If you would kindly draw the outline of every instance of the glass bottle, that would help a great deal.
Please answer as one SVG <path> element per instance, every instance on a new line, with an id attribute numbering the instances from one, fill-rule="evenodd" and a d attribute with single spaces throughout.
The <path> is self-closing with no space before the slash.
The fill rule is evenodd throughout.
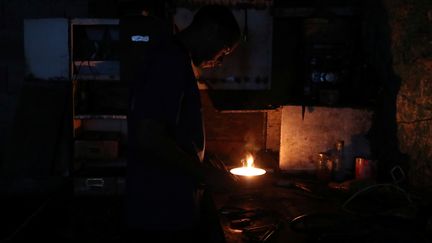
<path id="1" fill-rule="evenodd" d="M 329 181 L 331 180 L 332 166 L 332 161 L 328 153 L 322 152 L 318 154 L 318 156 L 316 168 L 316 176 L 318 180 L 325 181 Z"/>
<path id="2" fill-rule="evenodd" d="M 335 146 L 335 150 L 333 156 L 333 179 L 337 182 L 341 182 L 345 179 L 344 168 L 344 140 L 340 140 L 336 142 Z"/>

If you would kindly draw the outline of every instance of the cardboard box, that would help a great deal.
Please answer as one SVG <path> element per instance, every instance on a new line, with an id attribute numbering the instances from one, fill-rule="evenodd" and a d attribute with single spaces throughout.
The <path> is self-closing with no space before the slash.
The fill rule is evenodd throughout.
<path id="1" fill-rule="evenodd" d="M 107 141 L 109 140 L 104 141 L 80 140 L 75 140 L 75 158 L 80 159 L 114 159 L 118 158 L 119 142 L 117 141 Z"/>
<path id="2" fill-rule="evenodd" d="M 74 157 L 77 159 L 102 159 L 111 160 L 119 158 L 120 135 L 119 133 L 107 132 L 101 132 L 87 131 L 79 136 L 74 143 Z"/>

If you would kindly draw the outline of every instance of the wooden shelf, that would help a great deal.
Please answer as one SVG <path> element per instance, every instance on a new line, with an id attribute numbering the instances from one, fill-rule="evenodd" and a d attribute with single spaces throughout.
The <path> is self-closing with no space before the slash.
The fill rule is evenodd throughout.
<path id="1" fill-rule="evenodd" d="M 127 116 L 125 115 L 101 115 L 87 114 L 85 115 L 76 115 L 75 114 L 74 119 L 86 120 L 91 119 L 105 119 L 122 120 L 126 120 L 127 118 Z"/>

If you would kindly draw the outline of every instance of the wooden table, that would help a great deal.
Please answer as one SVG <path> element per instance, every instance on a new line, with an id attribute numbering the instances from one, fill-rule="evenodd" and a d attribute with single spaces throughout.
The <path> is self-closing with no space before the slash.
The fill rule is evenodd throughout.
<path id="1" fill-rule="evenodd" d="M 402 243 L 421 242 L 432 242 L 432 235 L 424 219 L 430 210 L 425 209 L 421 200 L 408 200 L 401 190 L 391 190 L 392 187 L 384 187 L 371 193 L 358 197 L 359 189 L 371 186 L 365 185 L 356 188 L 354 183 L 362 181 L 352 181 L 352 190 L 348 192 L 329 188 L 327 183 L 319 182 L 311 178 L 301 178 L 287 175 L 267 174 L 256 180 L 243 180 L 239 189 L 228 193 L 216 193 L 212 195 L 216 207 L 219 211 L 218 218 L 227 243 L 258 242 L 281 242 L 299 243 L 322 242 L 349 242 L 353 243 L 378 242 L 398 242 Z M 263 232 L 250 230 L 265 225 L 278 225 L 267 241 L 260 237 L 271 231 L 263 230 Z M 358 195 L 355 200 L 350 200 L 349 211 L 341 206 L 354 195 Z M 295 226 L 307 225 L 306 229 L 299 227 L 293 227 L 292 220 L 297 218 Z M 243 210 L 236 214 L 239 208 Z"/>
<path id="2" fill-rule="evenodd" d="M 259 178 L 242 178 L 240 187 L 234 191 L 227 193 L 215 193 L 213 197 L 216 207 L 219 211 L 219 219 L 223 229 L 225 237 L 227 243 L 249 242 L 265 234 L 266 228 L 254 230 L 252 235 L 248 229 L 268 225 L 277 225 L 277 229 L 271 237 L 271 242 L 300 242 L 304 242 L 305 236 L 291 230 L 288 224 L 293 218 L 309 213 L 322 212 L 337 212 L 339 203 L 335 198 L 328 198 L 321 196 L 322 192 L 316 188 L 320 188 L 320 184 L 313 181 L 306 183 L 305 180 L 294 180 L 297 181 L 301 181 L 306 185 L 312 185 L 317 194 L 308 192 L 296 187 L 283 186 L 279 185 L 293 180 L 279 175 L 267 174 Z M 235 210 L 236 208 L 243 209 L 250 212 L 239 216 L 234 213 L 229 214 L 230 210 Z M 321 184 L 322 188 L 326 188 L 325 184 Z M 250 220 L 241 220 L 248 217 Z"/>

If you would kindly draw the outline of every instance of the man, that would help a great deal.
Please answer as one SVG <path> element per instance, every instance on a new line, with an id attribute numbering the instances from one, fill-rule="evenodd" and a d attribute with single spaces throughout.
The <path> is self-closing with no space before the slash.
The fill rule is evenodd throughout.
<path id="1" fill-rule="evenodd" d="M 231 11 L 227 8 L 215 5 L 199 8 L 190 25 L 172 38 L 147 53 L 147 63 L 141 72 L 143 75 L 142 80 L 134 80 L 130 85 L 130 102 L 128 118 L 129 153 L 127 183 L 127 196 L 128 226 L 140 237 L 158 237 L 163 241 L 171 239 L 200 240 L 199 225 L 203 225 L 203 218 L 200 214 L 202 194 L 201 185 L 215 189 L 231 187 L 232 179 L 226 171 L 217 171 L 203 163 L 205 142 L 201 111 L 200 96 L 192 66 L 207 68 L 219 65 L 223 57 L 233 51 L 240 38 L 240 29 Z"/>

